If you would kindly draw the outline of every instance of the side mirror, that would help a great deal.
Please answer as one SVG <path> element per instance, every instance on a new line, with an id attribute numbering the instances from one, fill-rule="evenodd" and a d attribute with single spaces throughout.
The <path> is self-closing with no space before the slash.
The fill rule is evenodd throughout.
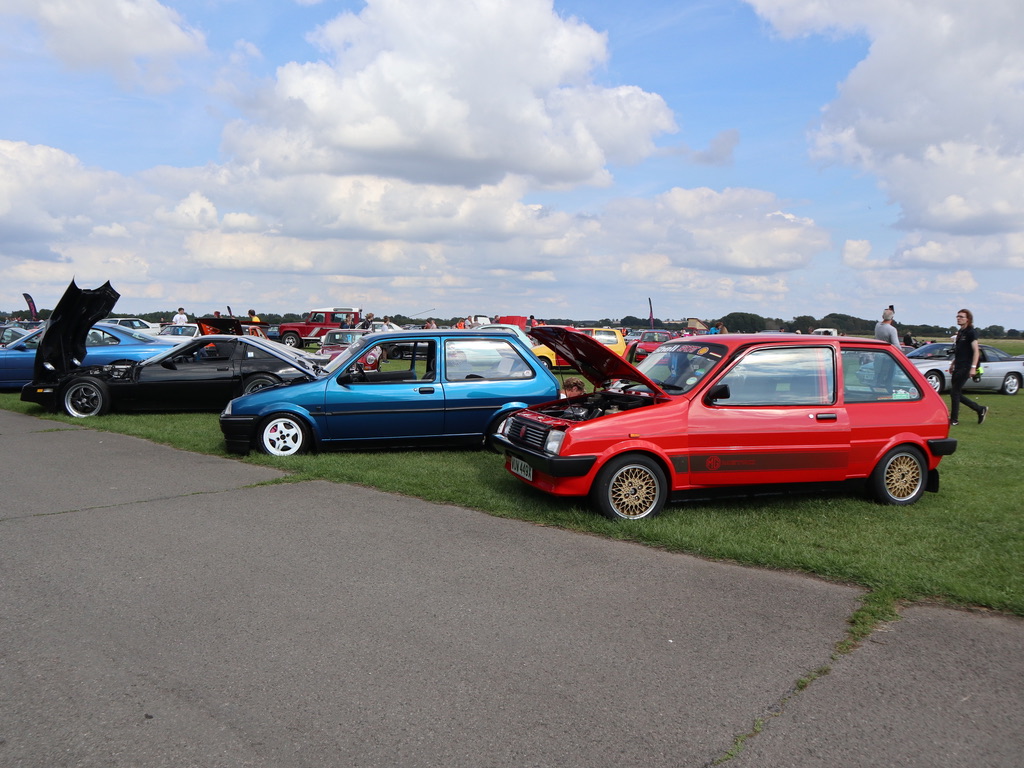
<path id="1" fill-rule="evenodd" d="M 178 370 L 174 362 L 170 360 L 165 360 L 160 363 L 162 367 L 168 370 Z"/>
<path id="2" fill-rule="evenodd" d="M 717 384 L 711 388 L 705 397 L 705 402 L 710 405 L 719 400 L 725 400 L 731 397 L 730 389 L 728 384 Z"/>

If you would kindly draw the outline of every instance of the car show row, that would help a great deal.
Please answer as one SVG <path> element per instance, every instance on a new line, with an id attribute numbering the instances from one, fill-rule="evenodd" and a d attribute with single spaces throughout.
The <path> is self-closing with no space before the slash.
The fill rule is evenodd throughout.
<path id="1" fill-rule="evenodd" d="M 334 449 L 482 445 L 503 455 L 506 470 L 528 487 L 558 497 L 588 497 L 594 509 L 614 520 L 653 518 L 671 501 L 682 501 L 700 492 L 793 484 L 861 482 L 879 503 L 906 505 L 939 488 L 939 461 L 956 450 L 941 392 L 947 386 L 945 345 L 932 343 L 907 355 L 884 342 L 856 337 L 783 334 L 727 334 L 689 338 L 647 331 L 628 345 L 614 329 L 536 326 L 526 335 L 520 328 L 485 325 L 472 329 L 356 329 L 333 327 L 285 345 L 237 328 L 205 327 L 185 339 L 164 340 L 105 321 L 119 296 L 109 284 L 87 291 L 72 283 L 44 328 L 16 337 L 0 351 L 0 387 L 21 389 L 21 399 L 75 417 L 97 416 L 113 411 L 218 411 L 227 450 L 241 455 L 253 450 L 279 457 Z M 1024 376 L 1024 362 L 985 346 L 985 376 L 973 385 L 1015 395 Z M 590 382 L 593 392 L 563 398 L 553 368 L 571 366 Z M 317 353 L 302 348 L 313 337 L 321 343 Z"/>

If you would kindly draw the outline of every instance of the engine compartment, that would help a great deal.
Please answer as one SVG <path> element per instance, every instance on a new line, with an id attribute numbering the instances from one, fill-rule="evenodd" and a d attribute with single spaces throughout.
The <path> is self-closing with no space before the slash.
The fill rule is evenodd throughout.
<path id="1" fill-rule="evenodd" d="M 533 409 L 537 412 L 550 417 L 577 422 L 587 421 L 655 404 L 659 400 L 647 392 L 632 394 L 608 391 L 602 391 L 570 399 L 564 399 Z"/>

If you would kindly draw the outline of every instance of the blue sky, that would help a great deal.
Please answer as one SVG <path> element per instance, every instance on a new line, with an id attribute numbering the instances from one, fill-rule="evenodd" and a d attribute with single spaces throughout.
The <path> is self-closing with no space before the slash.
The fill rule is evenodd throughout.
<path id="1" fill-rule="evenodd" d="M 182 306 L 199 315 L 228 305 L 278 313 L 334 304 L 360 306 L 380 314 L 432 311 L 436 316 L 488 313 L 587 318 L 645 315 L 648 297 L 660 317 L 714 319 L 734 310 L 781 318 L 837 312 L 871 318 L 892 302 L 902 322 L 950 324 L 961 305 L 973 308 L 979 324 L 1024 328 L 1018 309 L 1024 281 L 1024 28 L 1017 0 L 994 0 L 969 7 L 958 0 L 750 0 L 605 2 L 601 0 L 323 0 L 78 0 L 2 0 L 0 21 L 0 310 L 21 309 L 24 291 L 49 308 L 72 277 L 85 287 L 109 280 L 123 294 L 117 310 L 143 313 Z"/>

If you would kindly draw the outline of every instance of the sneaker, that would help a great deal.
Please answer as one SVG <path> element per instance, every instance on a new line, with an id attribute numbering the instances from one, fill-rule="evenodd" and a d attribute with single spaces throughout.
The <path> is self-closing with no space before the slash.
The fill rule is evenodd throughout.
<path id="1" fill-rule="evenodd" d="M 983 424 L 986 418 L 989 408 L 985 405 L 978 413 L 978 424 Z"/>
<path id="2" fill-rule="evenodd" d="M 958 426 L 959 422 L 957 421 L 950 421 L 950 426 Z"/>

